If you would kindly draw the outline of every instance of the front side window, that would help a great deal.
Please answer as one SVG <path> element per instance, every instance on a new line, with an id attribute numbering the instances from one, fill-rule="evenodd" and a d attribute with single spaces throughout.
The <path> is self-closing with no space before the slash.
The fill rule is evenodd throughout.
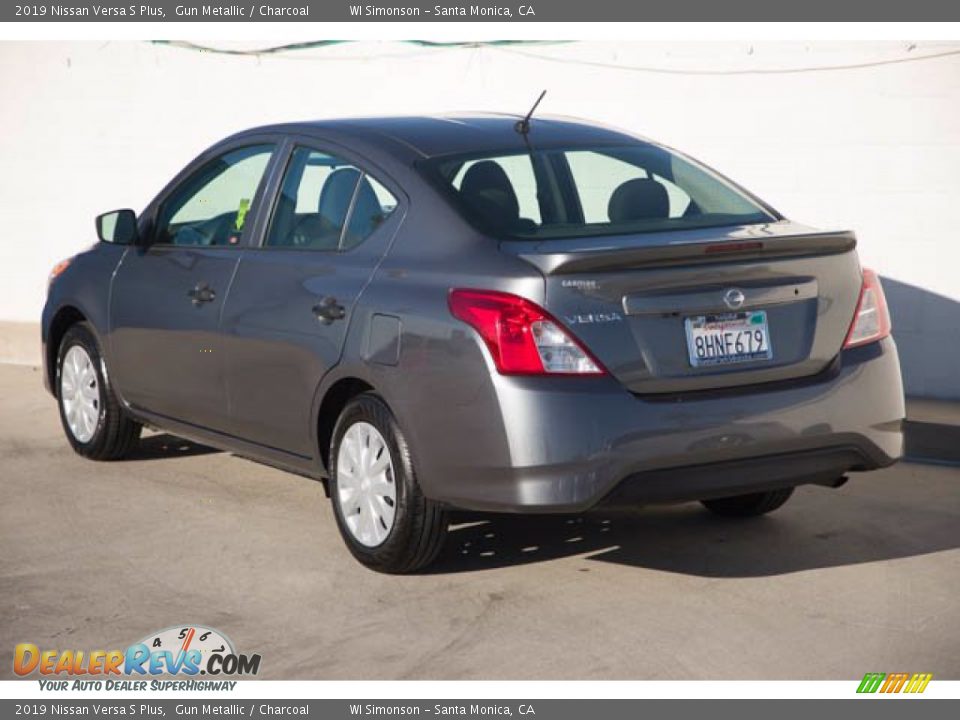
<path id="1" fill-rule="evenodd" d="M 296 148 L 292 154 L 285 173 L 265 243 L 267 247 L 309 249 L 329 251 L 346 250 L 359 244 L 373 233 L 396 208 L 396 199 L 384 186 L 349 162 L 329 154 L 307 148 Z"/>
<path id="2" fill-rule="evenodd" d="M 239 244 L 253 200 L 269 162 L 273 149 L 273 145 L 255 145 L 231 151 L 205 165 L 176 189 L 162 205 L 155 232 L 155 242 L 185 246 L 234 246 Z"/>
<path id="3" fill-rule="evenodd" d="M 633 145 L 542 150 L 491 155 L 434 158 L 423 164 L 424 173 L 448 192 L 465 216 L 487 232 L 508 238 L 542 240 L 740 225 L 771 222 L 777 218 L 752 199 L 711 172 L 678 155 L 655 145 L 639 142 Z"/>

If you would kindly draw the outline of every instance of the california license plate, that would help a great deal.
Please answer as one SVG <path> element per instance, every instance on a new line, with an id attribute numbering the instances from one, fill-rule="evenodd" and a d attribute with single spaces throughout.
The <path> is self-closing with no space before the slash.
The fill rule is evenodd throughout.
<path id="1" fill-rule="evenodd" d="M 712 315 L 698 316 L 685 318 L 685 323 L 689 360 L 693 367 L 709 366 L 772 359 L 772 349 L 770 345 L 766 312 L 761 310 Z"/>

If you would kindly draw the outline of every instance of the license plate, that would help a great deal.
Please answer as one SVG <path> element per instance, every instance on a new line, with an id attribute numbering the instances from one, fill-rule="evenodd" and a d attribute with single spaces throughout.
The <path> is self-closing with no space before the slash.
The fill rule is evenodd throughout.
<path id="1" fill-rule="evenodd" d="M 693 367 L 711 366 L 772 359 L 772 351 L 769 340 L 766 312 L 762 310 L 690 317 L 685 319 L 689 361 Z"/>

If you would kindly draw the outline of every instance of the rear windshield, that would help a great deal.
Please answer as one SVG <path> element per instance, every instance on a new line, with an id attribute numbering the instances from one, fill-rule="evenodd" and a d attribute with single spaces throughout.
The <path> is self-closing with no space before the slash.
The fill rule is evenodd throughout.
<path id="1" fill-rule="evenodd" d="M 425 162 L 426 173 L 446 190 L 466 217 L 483 230 L 501 237 L 536 240 L 635 233 L 765 223 L 776 219 L 769 211 L 710 171 L 681 156 L 651 144 L 639 143 L 627 146 L 556 149 L 437 158 Z"/>

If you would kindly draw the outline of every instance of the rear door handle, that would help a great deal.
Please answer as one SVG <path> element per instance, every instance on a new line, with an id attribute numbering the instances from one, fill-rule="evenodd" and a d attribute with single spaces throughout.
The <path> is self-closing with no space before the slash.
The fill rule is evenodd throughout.
<path id="1" fill-rule="evenodd" d="M 313 306 L 313 312 L 320 322 L 326 325 L 332 324 L 336 320 L 341 320 L 346 316 L 345 307 L 337 303 L 336 297 L 329 296 L 323 298 L 319 304 Z"/>
<path id="2" fill-rule="evenodd" d="M 199 306 L 203 303 L 208 302 L 212 302 L 216 297 L 216 292 L 205 283 L 198 283 L 194 288 L 188 291 L 188 295 L 195 306 Z"/>

